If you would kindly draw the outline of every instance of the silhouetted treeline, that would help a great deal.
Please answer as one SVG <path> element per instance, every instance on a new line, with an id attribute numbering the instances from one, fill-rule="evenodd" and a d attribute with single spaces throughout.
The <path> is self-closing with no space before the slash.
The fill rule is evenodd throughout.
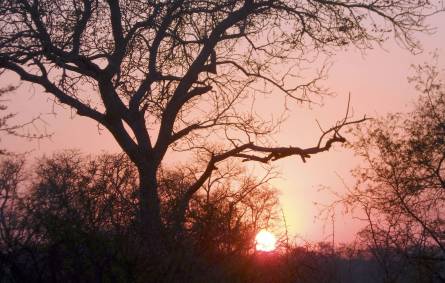
<path id="1" fill-rule="evenodd" d="M 366 225 L 359 235 L 366 245 L 372 247 L 373 256 L 383 268 L 388 282 L 393 282 L 407 274 L 418 274 L 417 282 L 433 282 L 427 280 L 427 274 L 445 283 L 444 265 L 445 261 L 445 118 L 445 88 L 443 68 L 434 62 L 413 66 L 414 72 L 410 79 L 420 95 L 410 112 L 390 114 L 374 119 L 368 124 L 359 125 L 355 132 L 355 140 L 352 144 L 352 148 L 363 161 L 353 172 L 356 183 L 349 188 L 341 201 L 349 211 L 358 209 Z M 407 264 L 412 269 L 404 269 Z"/>
<path id="2" fill-rule="evenodd" d="M 152 262 L 151 256 L 144 253 L 144 239 L 139 236 L 137 196 L 137 170 L 125 156 L 105 154 L 95 157 L 86 156 L 74 151 L 66 151 L 49 157 L 43 157 L 35 164 L 25 169 L 25 160 L 15 157 L 5 157 L 0 164 L 0 240 L 1 254 L 0 263 L 2 281 L 11 282 L 171 282 L 205 280 L 224 278 L 223 266 L 253 250 L 253 238 L 257 230 L 269 227 L 276 217 L 277 192 L 265 183 L 267 179 L 257 180 L 242 173 L 243 169 L 233 164 L 221 165 L 220 172 L 201 188 L 202 193 L 194 195 L 187 210 L 184 227 L 177 227 L 180 204 L 177 200 L 181 195 L 181 188 L 186 188 L 193 177 L 193 168 L 160 171 L 163 218 L 166 229 L 162 234 L 169 245 L 169 254 L 161 264 Z"/>
<path id="3" fill-rule="evenodd" d="M 164 236 L 169 244 L 169 253 L 161 264 L 153 262 L 151 256 L 143 252 L 144 240 L 140 236 L 137 218 L 137 171 L 124 155 L 103 154 L 95 157 L 86 156 L 74 151 L 66 151 L 39 159 L 33 166 L 18 157 L 4 157 L 0 164 L 0 282 L 308 282 L 438 282 L 438 274 L 443 274 L 443 265 L 435 263 L 427 269 L 416 261 L 401 257 L 398 252 L 389 248 L 360 245 L 351 245 L 333 248 L 329 244 L 305 245 L 286 245 L 284 239 L 275 253 L 255 253 L 253 240 L 256 232 L 264 228 L 269 228 L 277 223 L 277 192 L 265 183 L 267 179 L 260 180 L 247 176 L 237 164 L 227 164 L 223 174 L 216 176 L 202 188 L 202 192 L 194 197 L 187 211 L 184 230 L 176 228 L 177 195 L 192 176 L 190 169 L 160 170 L 165 227 Z M 385 253 L 385 263 L 376 255 Z M 413 246 L 411 250 L 414 254 L 417 248 Z"/>

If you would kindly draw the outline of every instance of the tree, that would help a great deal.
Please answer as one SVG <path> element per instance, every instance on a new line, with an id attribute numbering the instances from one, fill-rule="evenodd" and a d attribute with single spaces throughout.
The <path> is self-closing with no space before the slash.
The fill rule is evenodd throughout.
<path id="1" fill-rule="evenodd" d="M 274 220 L 274 215 L 278 201 L 276 191 L 265 183 L 272 174 L 258 180 L 246 174 L 240 166 L 229 164 L 220 170 L 223 174 L 215 176 L 207 182 L 203 191 L 193 196 L 192 203 L 185 215 L 186 228 L 175 241 L 169 241 L 174 247 L 174 256 L 165 257 L 171 272 L 147 268 L 152 260 L 140 247 L 140 238 L 134 228 L 137 205 L 137 169 L 125 154 L 103 154 L 96 156 L 86 156 L 76 151 L 68 150 L 46 157 L 41 157 L 32 168 L 25 168 L 23 159 L 13 156 L 3 160 L 0 165 L 0 280 L 29 282 L 68 281 L 76 280 L 82 282 L 115 280 L 119 282 L 144 282 L 160 277 L 157 281 L 168 282 L 184 281 L 181 276 L 207 278 L 199 281 L 214 281 L 206 277 L 230 276 L 229 272 L 212 275 L 207 268 L 222 269 L 229 265 L 233 273 L 240 274 L 241 266 L 235 265 L 245 259 L 252 249 L 254 234 L 260 228 L 269 228 Z M 191 174 L 183 168 L 183 172 L 177 169 L 162 169 L 159 176 L 163 215 L 162 223 L 174 234 L 179 197 L 177 192 L 187 188 Z"/>
<path id="2" fill-rule="evenodd" d="M 26 242 L 29 238 L 26 232 L 26 228 L 22 226 L 23 218 L 21 213 L 23 206 L 19 194 L 19 186 L 23 179 L 23 160 L 7 158 L 0 161 L 0 251 L 0 268 L 2 275 L 2 280 L 11 280 L 10 276 L 14 274 L 15 279 L 24 281 L 23 272 L 23 268 L 17 264 L 14 258 L 17 254 L 16 251 L 20 248 L 20 244 Z"/>
<path id="3" fill-rule="evenodd" d="M 360 127 L 356 133 L 357 141 L 351 145 L 364 160 L 364 164 L 354 171 L 358 183 L 349 191 L 344 200 L 347 205 L 360 208 L 364 213 L 367 225 L 360 235 L 374 252 L 374 256 L 385 269 L 386 277 L 394 282 L 400 282 L 395 279 L 415 270 L 418 277 L 416 282 L 445 282 L 444 266 L 445 256 L 445 221 L 444 217 L 445 201 L 445 127 L 445 84 L 443 80 L 444 72 L 433 64 L 426 64 L 415 67 L 416 73 L 411 79 L 421 95 L 413 111 L 405 114 L 391 114 L 386 117 L 373 120 L 369 125 Z M 402 267 L 410 264 L 408 271 Z"/>
<path id="4" fill-rule="evenodd" d="M 33 169 L 24 168 L 24 160 L 16 156 L 9 157 L 0 163 L 0 250 L 0 280 L 25 282 L 92 281 L 100 281 L 114 278 L 120 282 L 132 282 L 134 263 L 130 264 L 131 259 L 134 216 L 136 209 L 134 192 L 137 185 L 137 171 L 129 160 L 123 154 L 117 155 L 104 154 L 96 158 L 84 156 L 74 151 L 66 151 L 39 160 Z"/>
<path id="5" fill-rule="evenodd" d="M 213 174 L 203 186 L 201 191 L 194 195 L 186 211 L 182 212 L 181 196 L 177 192 L 188 188 L 190 181 L 190 173 L 182 172 L 178 169 L 172 170 L 162 170 L 163 174 L 160 178 L 160 187 L 163 215 L 170 216 L 165 222 L 168 226 L 173 228 L 171 234 L 178 237 L 187 238 L 186 244 L 194 246 L 196 250 L 208 255 L 212 258 L 218 258 L 218 255 L 238 255 L 247 254 L 253 250 L 255 234 L 262 229 L 271 229 L 278 220 L 277 213 L 278 199 L 276 190 L 266 183 L 276 175 L 269 171 L 262 179 L 247 175 L 246 170 L 238 164 L 232 163 L 221 164 L 217 174 Z M 185 228 L 178 227 L 181 222 Z M 177 219 L 178 216 L 185 219 Z"/>
<path id="6" fill-rule="evenodd" d="M 306 60 L 308 51 L 324 52 L 336 47 L 351 45 L 366 48 L 383 41 L 391 32 L 409 48 L 416 48 L 413 32 L 426 29 L 423 19 L 436 8 L 429 0 L 363 1 L 327 1 L 309 0 L 301 2 L 283 0 L 169 1 L 90 0 L 76 1 L 56 0 L 5 0 L 0 3 L 0 67 L 18 74 L 22 80 L 38 85 L 53 96 L 55 101 L 69 106 L 82 116 L 89 117 L 108 130 L 139 170 L 139 218 L 146 245 L 156 254 L 162 253 L 163 230 L 157 173 L 167 153 L 173 149 L 197 153 L 206 163 L 182 195 L 182 202 L 186 205 L 222 161 L 232 158 L 266 163 L 293 155 L 299 156 L 304 160 L 314 154 L 329 150 L 332 144 L 346 141 L 339 131 L 345 126 L 354 123 L 348 116 L 323 133 L 315 146 L 307 148 L 275 146 L 268 138 L 275 129 L 276 124 L 242 105 L 248 102 L 252 103 L 258 94 L 278 90 L 287 98 L 299 102 L 312 101 L 311 93 L 319 93 L 318 78 L 306 83 L 295 84 L 299 66 Z"/>

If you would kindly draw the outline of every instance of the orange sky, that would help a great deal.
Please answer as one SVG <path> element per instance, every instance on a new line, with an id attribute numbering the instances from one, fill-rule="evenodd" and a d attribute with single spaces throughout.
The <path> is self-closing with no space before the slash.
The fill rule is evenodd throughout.
<path id="1" fill-rule="evenodd" d="M 325 98 L 323 107 L 314 106 L 310 109 L 299 107 L 292 114 L 283 126 L 277 140 L 281 145 L 313 146 L 320 133 L 315 122 L 317 118 L 326 127 L 344 115 L 348 93 L 351 93 L 351 103 L 356 117 L 359 118 L 365 114 L 371 117 L 389 112 L 406 111 L 417 96 L 405 78 L 410 74 L 409 65 L 424 62 L 431 58 L 427 53 L 437 49 L 440 57 L 440 66 L 445 67 L 445 13 L 430 18 L 431 25 L 437 27 L 436 33 L 432 35 L 418 35 L 425 50 L 424 54 L 414 55 L 403 49 L 391 40 L 384 46 L 385 50 L 378 48 L 367 51 L 365 55 L 356 50 L 341 51 L 331 58 L 333 64 L 326 84 L 337 96 Z M 313 202 L 328 203 L 334 198 L 328 193 L 319 191 L 320 186 L 328 186 L 340 192 L 345 189 L 339 176 L 349 184 L 354 183 L 349 172 L 358 162 L 350 152 L 337 146 L 329 152 L 315 156 L 303 164 L 298 157 L 288 158 L 277 163 L 282 173 L 281 178 L 273 181 L 273 185 L 280 189 L 282 207 L 291 233 L 313 241 L 328 239 L 331 232 L 330 223 L 323 230 L 324 222 L 313 218 L 319 213 Z M 21 139 L 2 137 L 2 146 L 10 150 L 20 152 L 33 150 L 31 155 L 35 156 L 67 148 L 76 148 L 88 153 L 104 151 L 116 152 L 120 149 L 106 130 L 98 131 L 97 124 L 86 118 L 75 117 L 67 107 L 55 106 L 49 100 L 49 96 L 41 93 L 36 88 L 24 83 L 11 99 L 9 106 L 10 111 L 19 113 L 17 121 L 26 121 L 40 113 L 57 113 L 43 115 L 48 132 L 54 133 L 51 139 L 34 142 Z M 338 242 L 351 240 L 360 225 L 350 219 L 352 217 L 337 215 L 336 220 L 336 238 Z M 8 74 L 0 79 L 0 85 L 17 82 L 17 76 Z"/>

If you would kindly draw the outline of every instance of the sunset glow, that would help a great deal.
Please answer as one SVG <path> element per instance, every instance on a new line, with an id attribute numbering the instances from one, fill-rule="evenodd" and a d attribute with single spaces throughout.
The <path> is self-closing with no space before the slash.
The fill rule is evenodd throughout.
<path id="1" fill-rule="evenodd" d="M 255 238 L 256 250 L 258 251 L 269 252 L 275 250 L 276 246 L 276 237 L 271 233 L 265 230 L 262 230 L 257 234 Z"/>

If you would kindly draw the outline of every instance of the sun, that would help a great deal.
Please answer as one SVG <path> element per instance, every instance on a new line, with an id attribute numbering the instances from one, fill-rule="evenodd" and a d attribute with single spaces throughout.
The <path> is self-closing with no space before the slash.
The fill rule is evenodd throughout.
<path id="1" fill-rule="evenodd" d="M 256 236 L 255 238 L 256 248 L 257 251 L 269 252 L 275 250 L 277 241 L 275 236 L 270 232 L 265 230 L 261 230 Z"/>

